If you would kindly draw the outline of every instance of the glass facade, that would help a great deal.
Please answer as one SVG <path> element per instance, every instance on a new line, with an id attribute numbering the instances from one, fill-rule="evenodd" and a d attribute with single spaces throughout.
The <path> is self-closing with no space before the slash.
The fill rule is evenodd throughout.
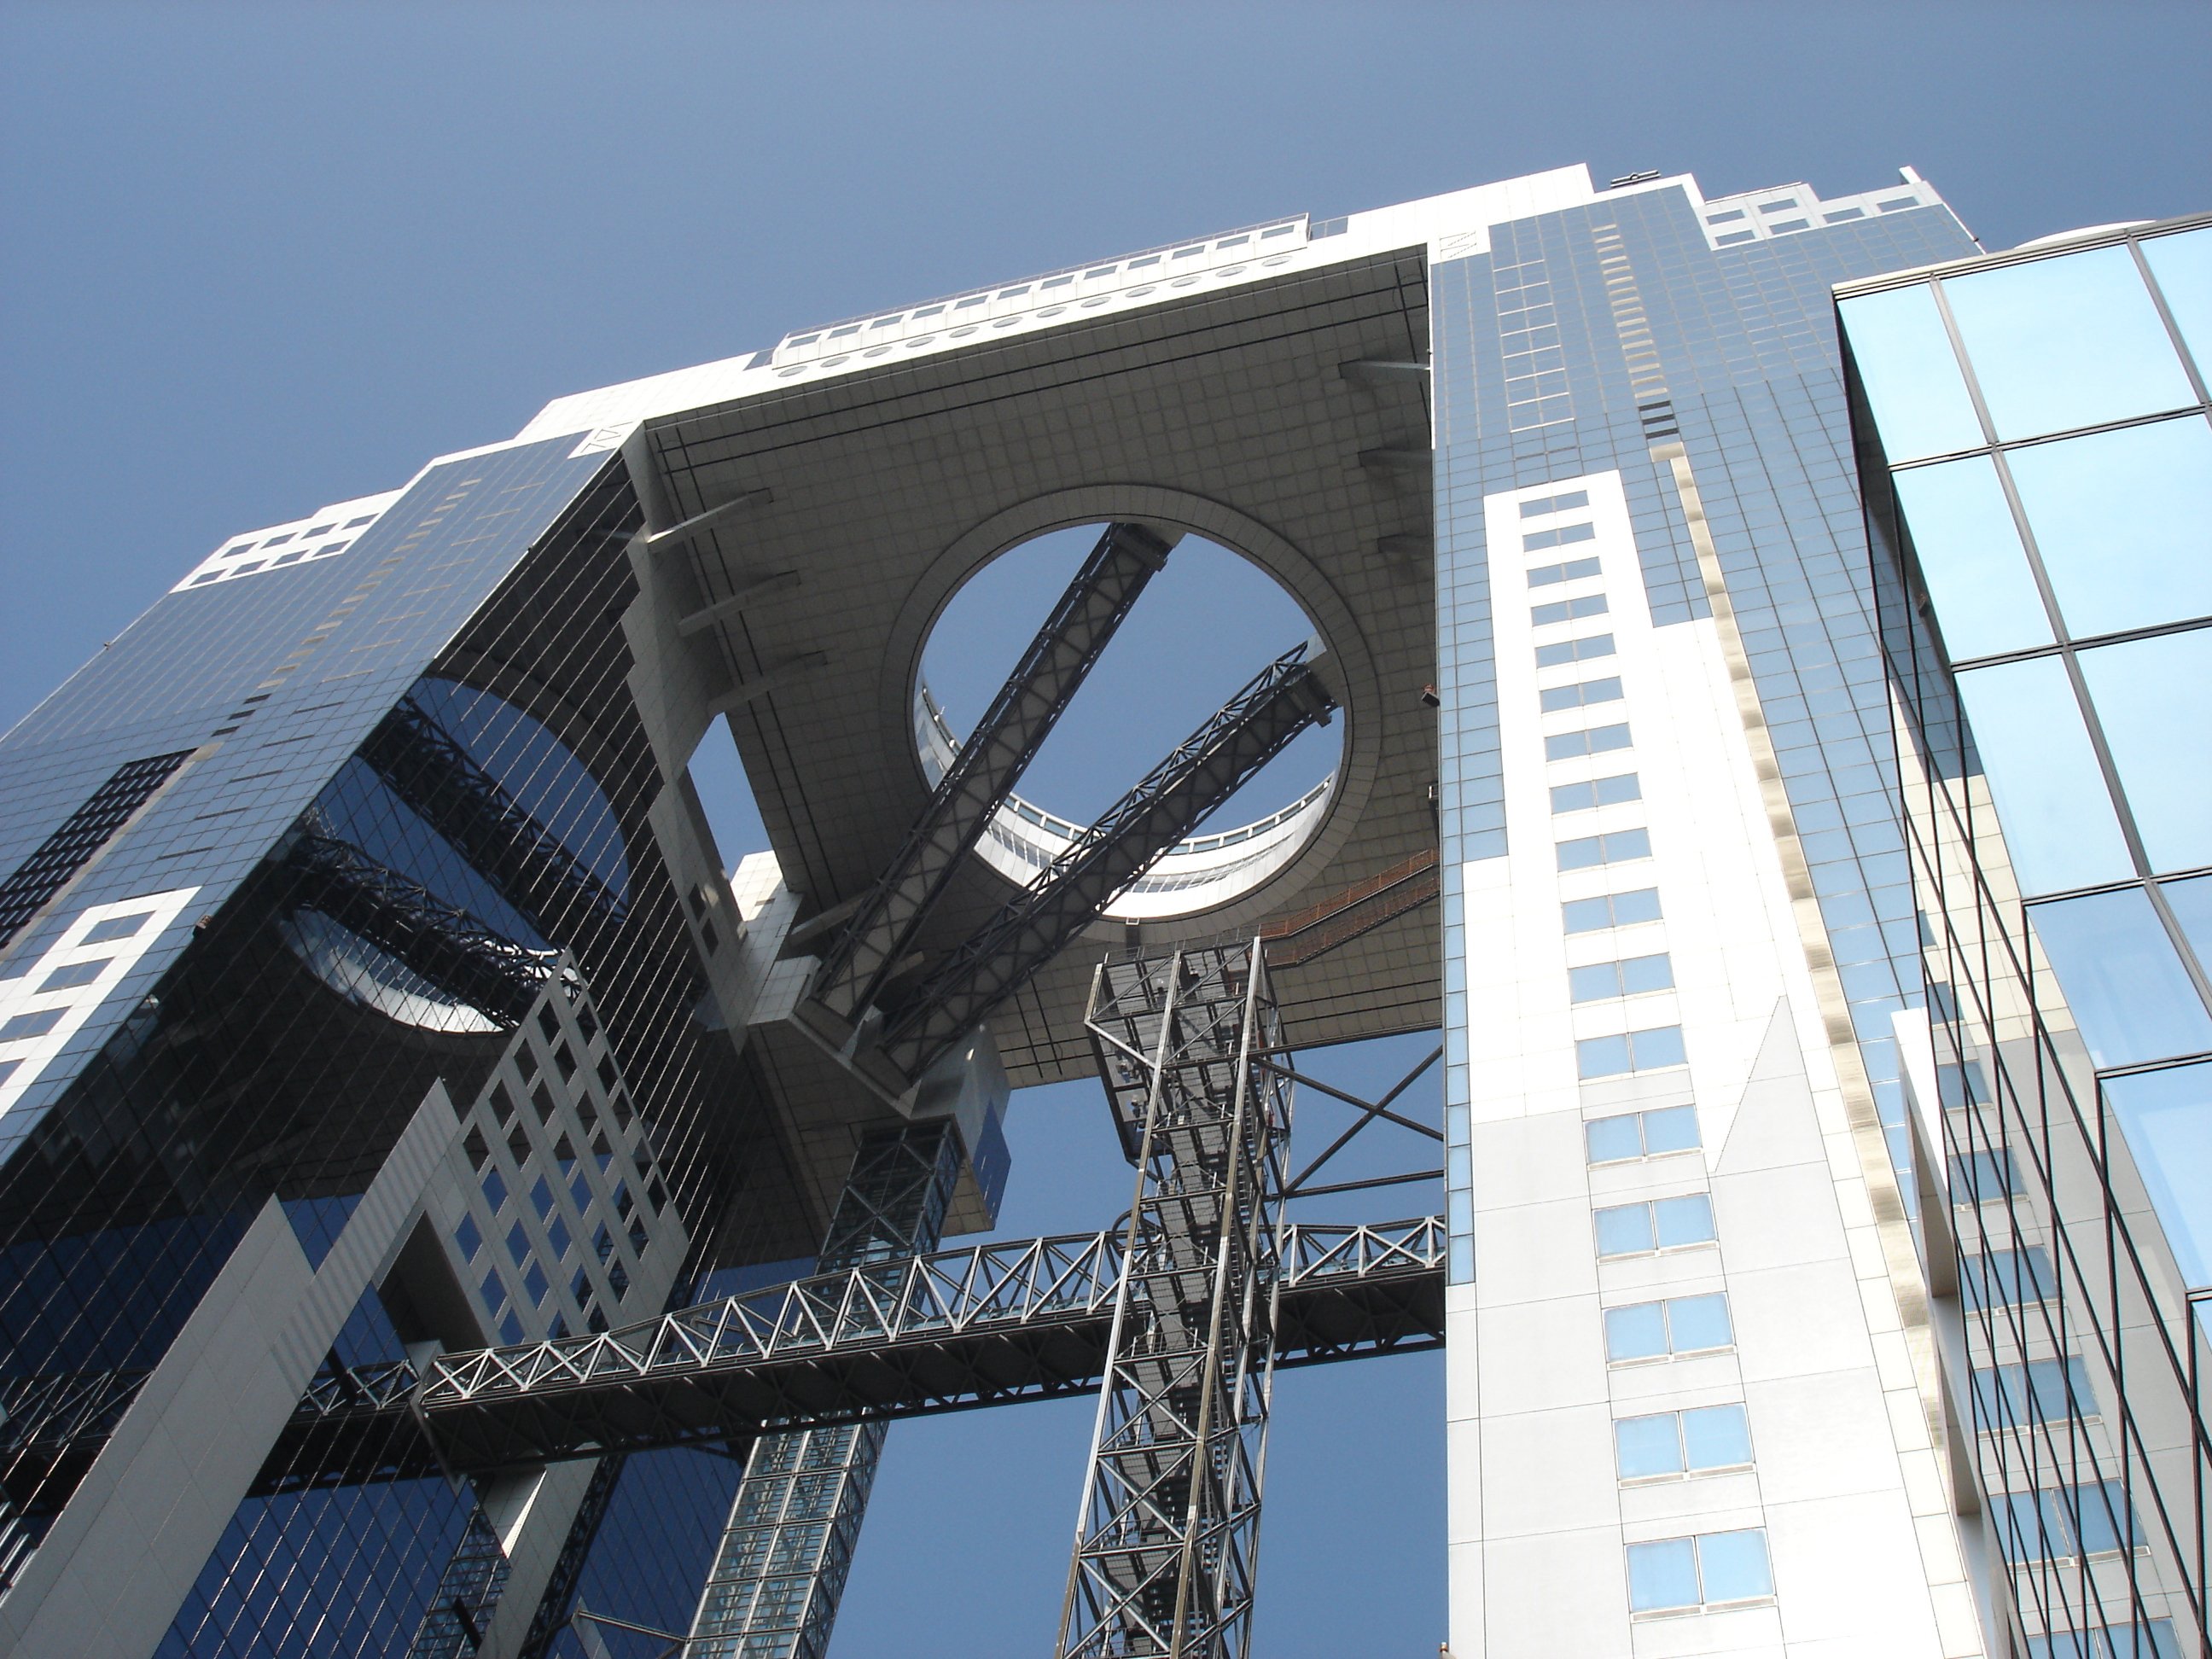
<path id="1" fill-rule="evenodd" d="M 2212 884 L 2212 581 L 2211 225 L 2201 218 L 2099 232 L 1838 291 L 1853 362 L 1887 647 L 1904 723 L 1899 743 L 1936 1053 L 1922 1120 L 1930 1157 L 1929 1249 L 1958 1252 L 1978 1465 L 2015 1610 L 2034 1652 L 2191 1652 L 2204 1638 L 2207 1530 L 2207 1214 L 2212 1214 L 2212 938 L 2203 896 Z"/>
<path id="2" fill-rule="evenodd" d="M 714 939 L 682 894 L 650 816 L 669 787 L 629 693 L 633 658 L 619 620 L 638 588 L 627 550 L 642 517 L 620 459 L 570 437 L 437 463 L 346 544 L 310 562 L 179 586 L 0 744 L 0 855 L 7 939 L 0 967 L 0 1404 L 6 1581 L 17 1583 L 145 1385 L 192 1363 L 176 1346 L 239 1297 L 259 1218 L 281 1214 L 316 1276 L 442 1088 L 480 1182 L 448 1251 L 468 1280 L 417 1270 L 444 1247 L 423 1234 L 360 1293 L 310 1387 L 343 1389 L 404 1367 L 412 1351 L 605 1327 L 640 1275 L 687 1301 L 758 1133 L 756 1092 L 706 1002 Z M 495 1617 L 508 1577 L 499 1490 L 428 1477 L 369 1480 L 279 1447 L 189 1584 L 162 1655 L 466 1654 Z M 726 1459 L 670 1451 L 609 1470 L 527 1645 L 545 1651 L 579 1592 L 626 1618 L 680 1626 L 688 1620 L 739 1470 Z M 661 1541 L 670 1516 L 696 1510 L 697 1560 Z M 684 1273 L 646 1254 L 665 1237 L 698 1241 Z"/>

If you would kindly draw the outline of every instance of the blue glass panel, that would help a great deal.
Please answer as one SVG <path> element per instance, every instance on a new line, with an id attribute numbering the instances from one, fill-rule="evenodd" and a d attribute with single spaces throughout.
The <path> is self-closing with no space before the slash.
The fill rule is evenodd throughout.
<path id="1" fill-rule="evenodd" d="M 1978 669 L 1958 676 L 1959 688 L 2021 890 L 2030 895 L 2121 879 L 2133 873 L 2131 861 L 2063 662 L 2052 657 Z"/>
<path id="2" fill-rule="evenodd" d="M 2212 877 L 2199 877 L 2189 880 L 2162 883 L 2160 890 L 2202 964 L 2212 966 Z"/>
<path id="3" fill-rule="evenodd" d="M 1725 1295 L 1711 1294 L 1695 1297 L 1672 1298 L 1666 1304 L 1673 1352 L 1686 1352 L 1729 1346 L 1734 1340 Z"/>
<path id="4" fill-rule="evenodd" d="M 1652 1302 L 1607 1310 L 1604 1317 L 1607 1358 L 1614 1361 L 1660 1356 L 1668 1352 L 1664 1308 L 1662 1303 Z"/>
<path id="5" fill-rule="evenodd" d="M 2201 374 L 2212 366 L 2212 227 L 2145 240 L 2141 248 Z"/>
<path id="6" fill-rule="evenodd" d="M 1893 480 L 1948 654 L 1954 661 L 2051 643 L 2053 633 L 1994 465 L 1987 456 L 1899 472 Z"/>
<path id="7" fill-rule="evenodd" d="M 1676 1413 L 1665 1413 L 1619 1419 L 1614 1424 L 1618 1472 L 1621 1479 L 1627 1480 L 1680 1473 L 1684 1466 Z"/>
<path id="8" fill-rule="evenodd" d="M 2147 897 L 2137 887 L 2033 906 L 2028 912 L 2092 1057 L 2100 1069 L 2212 1049 L 2212 1022 Z"/>
<path id="9" fill-rule="evenodd" d="M 2008 441 L 2184 406 L 2196 400 L 2128 249 L 2106 246 L 1946 281 L 1946 294 L 1999 438 Z"/>
<path id="10" fill-rule="evenodd" d="M 1643 1152 L 1638 1115 L 1631 1114 L 1589 1121 L 1585 1125 L 1588 1160 L 1594 1164 L 1642 1157 Z"/>
<path id="11" fill-rule="evenodd" d="M 1771 1595 L 1774 1588 L 1762 1528 L 1703 1534 L 1697 1540 L 1704 1598 L 1708 1602 L 1746 1600 Z"/>
<path id="12" fill-rule="evenodd" d="M 1694 1545 L 1688 1538 L 1627 1546 L 1626 1553 L 1632 1611 L 1650 1611 L 1696 1606 L 1698 1600 Z"/>
<path id="13" fill-rule="evenodd" d="M 2104 1088 L 2182 1272 L 2191 1289 L 2212 1285 L 2212 1064 L 2199 1064 L 2106 1079 Z"/>
<path id="14" fill-rule="evenodd" d="M 1751 1462 L 1752 1456 L 1745 1407 L 1738 1403 L 1681 1413 L 1681 1426 L 1687 1467 L 1692 1469 L 1725 1468 Z"/>
<path id="15" fill-rule="evenodd" d="M 1657 1247 L 1668 1248 L 1711 1241 L 1716 1237 L 1710 1196 L 1700 1194 L 1656 1201 L 1653 1206 L 1653 1226 Z"/>
<path id="16" fill-rule="evenodd" d="M 1595 1212 L 1595 1232 L 1598 1254 L 1607 1256 L 1648 1252 L 1654 1249 L 1651 1209 L 1648 1204 L 1640 1203 L 1601 1209 Z"/>
<path id="17" fill-rule="evenodd" d="M 1887 455 L 1893 462 L 1972 448 L 1981 444 L 1984 436 L 1931 292 L 1924 284 L 1856 297 L 1838 307 Z"/>
<path id="18" fill-rule="evenodd" d="M 2199 629 L 2080 653 L 2080 666 L 2145 852 L 2154 870 L 2188 869 L 2212 864 L 2212 629 Z"/>
<path id="19" fill-rule="evenodd" d="M 2200 416 L 2191 416 L 2008 452 L 2008 460 L 2068 632 L 2078 638 L 2212 614 L 2212 428 Z"/>
<path id="20" fill-rule="evenodd" d="M 1645 1152 L 1653 1154 L 1691 1149 L 1700 1146 L 1695 1108 L 1685 1106 L 1650 1111 L 1641 1115 Z"/>

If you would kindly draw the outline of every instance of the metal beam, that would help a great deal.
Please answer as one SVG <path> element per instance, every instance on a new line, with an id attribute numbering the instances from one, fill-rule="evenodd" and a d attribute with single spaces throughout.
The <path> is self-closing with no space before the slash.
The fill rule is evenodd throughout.
<path id="1" fill-rule="evenodd" d="M 1128 1223 L 1102 1395 L 1055 1659 L 1243 1659 L 1249 1653 L 1267 1424 L 1275 1360 L 1283 1152 L 1291 1128 L 1291 1087 L 1260 1057 L 1280 1041 L 1261 944 L 1178 953 L 1166 959 L 1108 961 L 1096 971 L 1087 1023 L 1111 1096 L 1140 1085 L 1146 1096 L 1138 1190 Z"/>
<path id="2" fill-rule="evenodd" d="M 888 1016 L 876 1046 L 898 1073 L 915 1079 L 1052 958 L 1074 933 L 1095 921 L 1110 902 L 1308 726 L 1327 722 L 1337 704 L 1315 670 L 1320 654 L 1309 641 L 1271 664 L 1042 872 L 1033 884 L 914 988 Z"/>
<path id="3" fill-rule="evenodd" d="M 1122 1259 L 1122 1236 L 1114 1231 L 981 1244 L 766 1288 L 606 1333 L 438 1358 L 420 1379 L 403 1362 L 319 1382 L 300 1404 L 254 1490 L 261 1493 L 499 1468 L 665 1446 L 747 1443 L 773 1419 L 789 1425 L 878 1421 L 1095 1392 L 1102 1378 Z M 1444 1224 L 1437 1216 L 1382 1224 L 1285 1226 L 1273 1278 L 1278 1369 L 1441 1346 Z M 93 1425 L 91 1450 L 106 1432 Z"/>
<path id="4" fill-rule="evenodd" d="M 766 574 L 740 585 L 727 596 L 683 617 L 678 627 L 679 636 L 688 637 L 698 634 L 715 623 L 732 618 L 764 599 L 795 589 L 801 585 L 800 574 L 793 569 Z"/>
<path id="5" fill-rule="evenodd" d="M 1173 544 L 1143 525 L 1109 525 L 962 749 L 866 901 L 822 963 L 808 1004 L 830 1016 L 824 1032 L 839 1044 L 879 994 L 951 877 L 1042 745 L 1152 574 L 1161 568 Z"/>
<path id="6" fill-rule="evenodd" d="M 692 516 L 664 531 L 647 535 L 645 544 L 649 552 L 689 541 L 696 536 L 731 520 L 747 509 L 771 502 L 773 492 L 765 487 L 746 491 L 722 503 Z"/>

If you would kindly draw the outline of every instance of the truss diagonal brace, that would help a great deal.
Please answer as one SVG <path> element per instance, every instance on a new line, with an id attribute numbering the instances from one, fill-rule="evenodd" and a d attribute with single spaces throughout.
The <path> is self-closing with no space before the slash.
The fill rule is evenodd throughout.
<path id="1" fill-rule="evenodd" d="M 951 1045 L 973 1029 L 1098 915 L 1110 901 L 1310 725 L 1327 723 L 1337 704 L 1315 668 L 1319 653 L 1307 641 L 1270 665 L 1060 856 L 1035 882 L 926 979 L 886 1023 L 879 1048 L 894 1067 L 916 1079 Z"/>
<path id="2" fill-rule="evenodd" d="M 954 762 L 876 887 L 826 958 L 817 977 L 812 1000 L 847 1026 L 855 1022 L 878 994 L 961 860 L 971 849 L 1044 741 L 1153 574 L 1161 568 L 1173 544 L 1142 525 L 1118 522 L 1109 526 Z"/>

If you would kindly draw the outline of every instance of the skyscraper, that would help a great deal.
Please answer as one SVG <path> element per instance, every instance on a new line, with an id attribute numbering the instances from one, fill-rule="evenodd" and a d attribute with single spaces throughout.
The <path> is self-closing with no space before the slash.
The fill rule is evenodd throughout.
<path id="1" fill-rule="evenodd" d="M 2205 960 L 2212 942 L 2212 809 L 2205 762 L 2212 753 L 2212 451 L 2204 368 L 2212 349 L 2212 230 L 2203 219 L 2101 228 L 1842 289 L 1840 311 L 1861 386 L 1867 494 L 1884 578 L 1883 635 L 1899 690 L 1912 874 L 1927 938 L 1928 1004 L 1896 1017 L 1923 1068 L 1912 1081 L 1924 1250 L 1934 1263 L 1957 1254 L 1955 1287 L 1936 1285 L 1952 1412 L 1980 1482 L 1995 1614 L 2018 1618 L 2033 1654 L 2181 1654 L 2203 1632 L 2206 1536 L 2203 1382 L 2212 1199 L 2212 1032 Z"/>
<path id="2" fill-rule="evenodd" d="M 792 333 L 761 351 L 555 401 L 513 440 L 434 461 L 405 487 L 227 540 L 0 744 L 0 1116 L 6 1637 L 27 1652 L 568 1654 L 689 1633 L 699 1651 L 799 1659 L 823 1652 L 889 1416 L 1106 1388 L 1063 1652 L 1241 1654 L 1250 1642 L 1257 1469 L 1218 1516 L 1192 1447 L 1259 1456 L 1270 1366 L 1447 1341 L 1453 1653 L 2124 1652 L 2202 1630 L 2203 1426 L 2185 1293 L 2199 1285 L 2186 1068 L 2203 1007 L 2098 989 L 2101 940 L 2140 908 L 2185 942 L 2191 809 L 2103 702 L 2112 653 L 2186 649 L 2185 547 L 2108 614 L 2078 611 L 2056 529 L 2003 567 L 1960 501 L 2028 441 L 2181 444 L 2128 475 L 2166 544 L 2204 391 L 2143 325 L 2196 326 L 2188 240 L 2141 233 L 2130 393 L 2006 424 L 1966 309 L 1981 252 L 1925 180 L 1830 199 L 1802 185 L 1711 199 L 1686 175 L 1593 183 L 1579 167 L 1325 222 L 1292 216 Z M 1312 624 L 1094 825 L 1014 789 L 1145 584 L 1194 536 L 1237 551 L 1285 589 Z M 2105 714 L 2094 754 L 2118 816 L 2068 825 L 2037 924 L 2076 1018 L 2038 1014 L 2065 1086 L 2161 1150 L 2115 1158 L 2101 1129 L 2056 1153 L 1985 1012 L 2062 1006 L 1992 974 L 1978 941 L 2025 937 L 2006 870 L 2045 855 L 1992 841 L 1953 697 L 2052 702 L 2055 671 Z M 1392 1178 L 1444 1212 L 1388 1231 L 1315 1227 L 1271 1139 L 1206 1150 L 1230 1061 L 1277 1133 L 1297 1050 L 1441 1025 L 1444 1162 Z M 1219 1255 L 1138 1271 L 1139 1230 L 912 1261 L 996 1213 L 1009 1087 L 1102 1073 L 1133 1159 L 1172 1095 L 1185 1158 L 1146 1165 L 1170 1257 L 1224 1216 Z M 952 730 L 919 674 L 935 619 L 978 568 L 1041 534 L 1089 525 L 1097 543 L 974 735 Z M 774 846 L 726 869 L 686 769 L 726 721 Z M 1328 721 L 1342 745 L 1331 776 L 1249 823 L 1207 822 L 1274 753 Z M 1930 376 L 1945 304 L 1980 380 Z M 2203 990 L 2186 950 L 2144 971 Z M 2155 1488 L 2164 1542 L 2124 1516 Z M 2016 1314 L 2075 1297 L 2027 1338 Z"/>

